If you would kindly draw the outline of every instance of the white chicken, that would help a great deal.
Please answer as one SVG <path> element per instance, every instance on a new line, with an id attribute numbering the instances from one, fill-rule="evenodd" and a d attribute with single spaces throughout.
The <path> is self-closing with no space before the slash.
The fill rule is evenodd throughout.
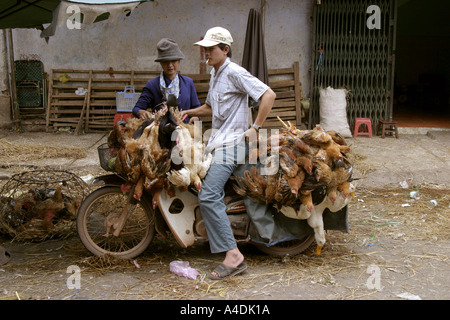
<path id="1" fill-rule="evenodd" d="M 319 204 L 314 206 L 312 211 L 310 215 L 307 219 L 309 226 L 314 229 L 315 238 L 317 246 L 316 252 L 319 256 L 322 248 L 326 242 L 325 233 L 323 219 L 323 211 L 327 208 L 332 212 L 337 212 L 346 206 L 350 201 L 350 197 L 343 197 L 341 193 L 338 193 L 336 200 L 332 201 L 329 196 L 325 196 L 324 200 Z M 350 191 L 354 192 L 356 186 L 350 183 Z"/>
<path id="2" fill-rule="evenodd" d="M 183 162 L 183 168 L 179 170 L 173 170 L 167 173 L 168 178 L 171 183 L 183 190 L 192 184 L 199 192 L 201 189 L 202 180 L 205 176 L 212 162 L 212 153 L 205 154 L 205 147 L 201 139 L 194 139 L 190 129 L 180 121 L 176 129 L 177 136 L 176 141 L 176 148 L 173 149 L 172 157 L 173 161 L 177 158 Z"/>

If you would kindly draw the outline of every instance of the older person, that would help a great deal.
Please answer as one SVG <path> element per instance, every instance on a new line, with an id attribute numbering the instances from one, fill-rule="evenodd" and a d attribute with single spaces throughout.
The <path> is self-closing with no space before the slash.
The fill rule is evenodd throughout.
<path id="1" fill-rule="evenodd" d="M 163 70 L 159 76 L 147 82 L 132 112 L 135 117 L 142 119 L 147 119 L 151 118 L 152 112 L 156 106 L 167 100 L 169 94 L 174 94 L 177 98 L 180 109 L 187 110 L 201 106 L 200 105 L 192 78 L 178 74 L 180 64 L 180 60 L 184 59 L 184 55 L 179 48 L 178 44 L 173 39 L 163 38 L 157 44 L 158 57 L 155 61 L 160 63 Z"/>
<path id="2" fill-rule="evenodd" d="M 244 163 L 246 155 L 245 136 L 254 136 L 263 124 L 273 105 L 276 95 L 269 87 L 236 63 L 231 62 L 231 45 L 233 40 L 228 30 L 220 27 L 208 29 L 203 40 L 193 44 L 204 47 L 208 64 L 212 66 L 209 90 L 205 103 L 199 108 L 183 111 L 190 116 L 199 116 L 212 115 L 212 134 L 208 142 L 207 150 L 213 153 L 213 161 L 203 182 L 199 197 L 200 208 L 208 234 L 211 252 L 215 253 L 226 252 L 223 262 L 209 276 L 213 279 L 221 279 L 241 273 L 247 268 L 243 255 L 238 248 L 226 212 L 226 207 L 223 201 L 225 184 L 241 162 Z M 254 101 L 260 100 L 259 110 L 254 122 L 250 128 L 248 122 L 249 109 L 248 102 L 249 95 Z"/>

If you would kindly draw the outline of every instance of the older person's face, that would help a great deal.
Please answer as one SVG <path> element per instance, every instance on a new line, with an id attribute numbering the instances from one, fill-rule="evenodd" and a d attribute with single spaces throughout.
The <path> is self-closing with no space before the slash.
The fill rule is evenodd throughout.
<path id="1" fill-rule="evenodd" d="M 180 64 L 180 60 L 175 60 L 177 61 L 168 61 L 160 62 L 162 68 L 165 76 L 170 79 L 173 80 L 175 77 L 178 71 Z"/>

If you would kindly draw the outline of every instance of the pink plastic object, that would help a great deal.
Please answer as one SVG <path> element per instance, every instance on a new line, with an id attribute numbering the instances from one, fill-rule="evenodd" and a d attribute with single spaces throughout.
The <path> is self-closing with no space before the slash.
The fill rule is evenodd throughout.
<path id="1" fill-rule="evenodd" d="M 174 274 L 195 280 L 198 274 L 199 274 L 198 270 L 189 266 L 189 262 L 187 261 L 172 261 L 170 264 L 170 272 L 174 273 Z"/>

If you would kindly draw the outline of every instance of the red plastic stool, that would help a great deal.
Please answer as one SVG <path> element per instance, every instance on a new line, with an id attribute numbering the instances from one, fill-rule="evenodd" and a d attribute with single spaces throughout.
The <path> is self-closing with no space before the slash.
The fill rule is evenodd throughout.
<path id="1" fill-rule="evenodd" d="M 116 114 L 114 118 L 114 125 L 119 121 L 123 121 L 129 118 L 133 117 L 132 113 L 126 112 L 122 112 L 120 113 L 116 113 Z"/>
<path id="2" fill-rule="evenodd" d="M 354 132 L 353 136 L 355 137 L 359 135 L 368 135 L 371 139 L 372 135 L 372 127 L 371 120 L 368 118 L 355 118 Z M 367 126 L 367 131 L 359 131 L 360 127 L 363 123 L 364 124 Z"/>

